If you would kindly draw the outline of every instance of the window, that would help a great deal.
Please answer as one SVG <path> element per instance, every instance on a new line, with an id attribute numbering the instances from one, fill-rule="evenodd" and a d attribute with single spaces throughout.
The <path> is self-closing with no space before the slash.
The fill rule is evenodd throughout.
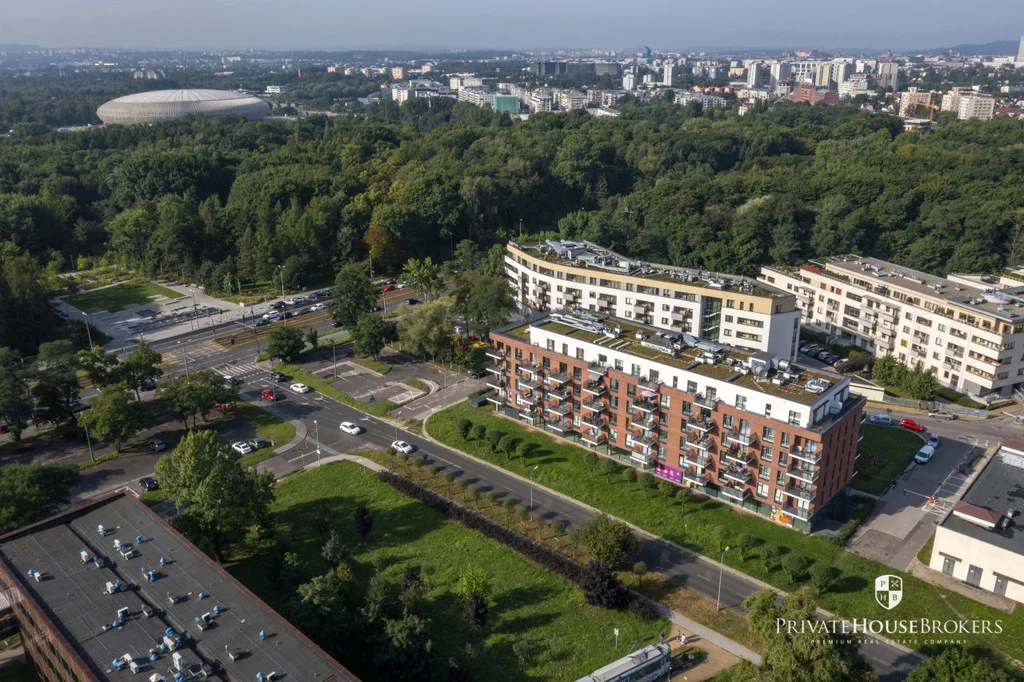
<path id="1" fill-rule="evenodd" d="M 609 380 L 609 390 L 612 392 L 617 392 L 619 388 L 619 380 L 614 378 Z"/>
<path id="2" fill-rule="evenodd" d="M 785 484 L 785 472 L 781 470 L 777 472 L 776 479 L 776 485 L 782 488 Z"/>
<path id="3" fill-rule="evenodd" d="M 697 394 L 698 390 L 697 382 L 689 380 L 687 382 L 687 387 L 686 392 L 692 395 Z"/>
<path id="4" fill-rule="evenodd" d="M 725 414 L 727 415 L 723 415 L 723 428 L 728 429 L 732 429 L 734 425 L 734 416 L 730 414 Z"/>
<path id="5" fill-rule="evenodd" d="M 778 464 L 781 466 L 787 466 L 788 462 L 788 458 L 787 453 L 781 451 L 778 460 Z"/>
<path id="6" fill-rule="evenodd" d="M 749 421 L 741 419 L 739 423 L 739 432 L 744 435 L 749 435 L 751 430 Z"/>
<path id="7" fill-rule="evenodd" d="M 787 431 L 781 434 L 781 446 L 786 448 L 790 447 L 790 435 Z"/>
<path id="8" fill-rule="evenodd" d="M 617 441 L 618 440 L 617 431 L 616 429 L 609 429 L 609 439 L 613 441 Z"/>
<path id="9" fill-rule="evenodd" d="M 764 483 L 758 483 L 756 489 L 756 496 L 762 498 L 766 499 L 768 495 L 768 485 Z"/>
<path id="10" fill-rule="evenodd" d="M 746 409 L 747 400 L 745 396 L 736 395 L 736 402 L 735 406 L 739 409 L 744 410 Z"/>
<path id="11" fill-rule="evenodd" d="M 783 502 L 783 490 L 778 488 L 777 488 L 774 496 L 774 500 L 776 504 L 781 505 Z"/>
<path id="12" fill-rule="evenodd" d="M 771 470 L 767 465 L 759 465 L 758 472 L 758 478 L 764 480 L 770 480 Z"/>
<path id="13" fill-rule="evenodd" d="M 775 438 L 775 433 L 774 429 L 766 426 L 767 427 L 763 427 L 762 439 L 766 442 L 773 443 Z"/>
<path id="14" fill-rule="evenodd" d="M 772 409 L 771 404 L 767 404 L 765 405 L 764 416 L 767 417 L 771 418 L 771 413 Z"/>
<path id="15" fill-rule="evenodd" d="M 660 401 L 660 406 L 666 409 L 670 408 L 670 396 L 666 395 L 662 395 Z"/>
<path id="16" fill-rule="evenodd" d="M 722 329 L 722 335 L 727 337 L 731 337 L 732 335 L 732 330 L 727 328 L 723 328 L 725 329 Z"/>
<path id="17" fill-rule="evenodd" d="M 773 459 L 773 453 L 771 448 L 766 446 L 761 446 L 761 454 L 760 456 L 761 460 L 766 462 L 771 463 Z"/>
<path id="18" fill-rule="evenodd" d="M 637 377 L 641 376 L 641 366 L 635 363 L 631 363 L 631 376 Z"/>
<path id="19" fill-rule="evenodd" d="M 795 425 L 799 426 L 801 417 L 800 412 L 791 410 L 789 413 L 788 424 Z"/>
<path id="20" fill-rule="evenodd" d="M 616 359 L 614 362 L 614 368 L 618 371 L 623 371 L 624 365 L 622 360 Z"/>
<path id="21" fill-rule="evenodd" d="M 682 413 L 685 415 L 690 415 L 692 412 L 692 403 L 683 401 L 682 406 Z"/>

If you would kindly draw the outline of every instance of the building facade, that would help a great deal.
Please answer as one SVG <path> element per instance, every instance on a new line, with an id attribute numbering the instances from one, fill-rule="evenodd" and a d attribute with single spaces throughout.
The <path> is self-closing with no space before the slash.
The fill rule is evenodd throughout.
<path id="1" fill-rule="evenodd" d="M 797 295 L 805 324 L 821 329 L 843 344 L 856 346 L 879 356 L 890 355 L 910 365 L 922 364 L 943 385 L 972 395 L 1008 395 L 1024 386 L 1024 286 L 996 289 L 985 283 L 974 284 L 966 278 L 946 279 L 869 257 L 845 256 L 802 265 L 798 268 L 762 267 L 761 281 Z"/>
<path id="2" fill-rule="evenodd" d="M 456 93 L 449 87 L 435 81 L 423 79 L 416 79 L 394 84 L 391 88 L 391 95 L 393 100 L 400 104 L 412 98 L 449 97 L 456 97 Z"/>
<path id="3" fill-rule="evenodd" d="M 505 112 L 511 114 L 518 114 L 520 109 L 520 102 L 518 97 L 512 95 L 494 94 L 492 100 L 492 105 L 495 112 Z"/>
<path id="4" fill-rule="evenodd" d="M 682 335 L 582 312 L 553 313 L 492 333 L 488 385 L 496 390 L 488 399 L 506 414 L 665 478 L 779 522 L 805 530 L 813 528 L 819 516 L 841 494 L 853 475 L 864 398 L 849 394 L 849 379 L 799 369 L 766 353 L 745 353 L 703 341 L 691 346 Z"/>
<path id="5" fill-rule="evenodd" d="M 791 359 L 796 357 L 800 317 L 795 294 L 787 293 L 748 278 L 635 261 L 585 241 L 549 241 L 541 243 L 508 244 L 505 259 L 506 276 L 511 283 L 514 297 L 521 307 L 537 310 L 576 309 L 635 321 L 669 331 Z"/>
<path id="6" fill-rule="evenodd" d="M 990 120 L 994 117 L 995 107 L 995 98 L 989 95 L 971 94 L 962 96 L 959 99 L 957 111 L 959 120 L 977 119 L 984 121 Z"/>

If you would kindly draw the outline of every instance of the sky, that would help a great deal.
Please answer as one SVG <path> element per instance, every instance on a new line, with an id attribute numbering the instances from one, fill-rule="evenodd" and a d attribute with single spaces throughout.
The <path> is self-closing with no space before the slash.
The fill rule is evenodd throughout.
<path id="1" fill-rule="evenodd" d="M 649 0 L 639 3 L 605 0 L 329 0 L 1 0 L 0 5 L 0 43 L 32 44 L 47 47 L 100 47 L 210 49 L 283 49 L 336 50 L 373 48 L 410 49 L 457 48 L 472 49 L 601 48 L 634 50 L 645 44 L 659 51 L 745 47 L 826 49 L 865 48 L 902 50 L 1016 39 L 1024 32 L 1024 3 L 1020 0 L 861 0 L 857 2 L 792 0 L 732 0 L 728 3 L 705 0 Z"/>

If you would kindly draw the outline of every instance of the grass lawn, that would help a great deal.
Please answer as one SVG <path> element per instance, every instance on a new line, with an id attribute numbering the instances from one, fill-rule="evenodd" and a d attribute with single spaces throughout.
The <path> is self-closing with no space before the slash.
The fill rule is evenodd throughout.
<path id="1" fill-rule="evenodd" d="M 119 312 L 129 305 L 143 305 L 151 303 L 151 297 L 164 296 L 170 299 L 180 298 L 180 294 L 174 291 L 148 281 L 135 281 L 128 283 L 124 283 L 109 287 L 70 297 L 67 302 L 79 309 L 85 311 L 96 309 L 101 309 L 110 312 Z"/>
<path id="2" fill-rule="evenodd" d="M 571 680 L 581 677 L 621 656 L 627 648 L 655 642 L 666 621 L 641 622 L 628 615 L 587 606 L 578 588 L 528 561 L 516 552 L 454 522 L 378 482 L 374 473 L 354 463 L 338 462 L 310 471 L 295 474 L 277 484 L 274 510 L 277 538 L 288 538 L 288 549 L 308 561 L 312 574 L 323 573 L 329 568 L 319 555 L 322 542 L 311 521 L 319 505 L 326 503 L 330 527 L 336 529 L 350 549 L 357 601 L 361 601 L 374 562 L 381 562 L 391 580 L 400 580 L 405 564 L 422 564 L 426 585 L 422 611 L 431 621 L 436 678 L 442 680 L 449 656 L 457 656 L 473 680 Z M 463 572 L 471 566 L 482 570 L 493 580 L 494 601 L 484 633 L 478 640 L 469 636 L 461 618 L 461 601 L 452 591 Z M 243 551 L 226 568 L 273 607 L 283 609 L 285 598 L 268 579 L 265 567 L 267 543 L 253 537 Z M 342 647 L 351 654 L 338 659 L 365 680 L 374 677 L 362 642 L 320 642 L 330 651 Z M 365 547 L 358 542 L 351 519 L 359 502 L 367 503 L 375 524 Z M 519 672 L 512 649 L 514 641 L 528 640 L 531 651 L 526 669 Z M 620 650 L 614 650 L 614 628 L 620 629 Z M 472 642 L 473 656 L 467 654 L 467 642 Z"/>
<path id="3" fill-rule="evenodd" d="M 402 380 L 402 384 L 403 383 L 413 388 L 421 391 L 425 393 L 430 393 L 430 386 L 423 381 L 419 379 L 415 379 L 410 379 Z"/>
<path id="4" fill-rule="evenodd" d="M 936 395 L 962 407 L 977 409 L 986 409 L 986 405 L 978 402 L 966 395 L 947 387 L 939 387 L 936 392 Z"/>
<path id="5" fill-rule="evenodd" d="M 590 467 L 583 458 L 586 450 L 502 417 L 485 408 L 474 408 L 464 401 L 431 417 L 426 427 L 431 436 L 449 445 L 521 475 L 537 465 L 536 482 L 588 504 L 706 556 L 719 557 L 716 533 L 720 527 L 729 528 L 733 542 L 741 533 L 753 537 L 758 546 L 742 562 L 738 552 L 727 552 L 724 561 L 740 571 L 786 591 L 795 589 L 778 565 L 767 571 L 761 557 L 764 546 L 778 546 L 783 553 L 793 553 L 836 569 L 836 581 L 819 599 L 821 607 L 847 618 L 885 619 L 894 615 L 875 602 L 873 585 L 876 576 L 895 572 L 903 577 L 905 597 L 899 608 L 898 618 L 956 618 L 956 612 L 950 605 L 960 597 L 912 576 L 838 548 L 825 539 L 802 534 L 698 494 L 682 514 L 677 508 L 672 514 L 662 495 L 645 493 L 635 484 L 627 483 L 622 475 L 604 476 L 598 466 Z M 487 441 L 463 440 L 456 425 L 462 417 L 534 445 L 534 452 L 525 461 L 519 457 L 511 460 L 492 452 Z M 968 643 L 988 644 L 1019 660 L 1024 659 L 1024 642 L 1019 633 L 1005 627 L 1008 615 L 998 610 L 971 601 L 971 612 L 988 619 L 1005 621 L 1002 634 L 989 636 L 985 641 L 966 635 Z"/>
<path id="6" fill-rule="evenodd" d="M 927 566 L 930 562 L 932 553 L 935 536 L 934 531 L 929 537 L 929 538 L 917 553 L 917 559 Z"/>
<path id="7" fill-rule="evenodd" d="M 363 358 L 354 358 L 351 361 L 370 370 L 382 375 L 390 372 L 392 368 L 390 364 L 368 357 Z"/>
<path id="8" fill-rule="evenodd" d="M 861 454 L 855 465 L 857 474 L 851 483 L 851 487 L 876 495 L 882 495 L 894 479 L 908 467 L 914 456 L 924 443 L 921 438 L 914 433 L 901 428 L 864 423 L 862 427 L 863 439 L 860 444 Z"/>
<path id="9" fill-rule="evenodd" d="M 255 428 L 259 436 L 273 443 L 273 447 L 267 447 L 250 453 L 239 458 L 239 463 L 244 467 L 253 466 L 276 455 L 274 448 L 288 443 L 295 435 L 296 431 L 294 426 L 289 422 L 265 410 L 247 402 L 239 401 L 236 406 L 233 415 L 246 421 Z"/>
<path id="10" fill-rule="evenodd" d="M 371 403 L 360 401 L 334 388 L 329 381 L 321 379 L 292 364 L 279 364 L 275 370 L 293 377 L 295 381 L 303 383 L 322 394 L 373 415 L 382 417 L 397 406 L 394 402 L 384 400 Z"/>

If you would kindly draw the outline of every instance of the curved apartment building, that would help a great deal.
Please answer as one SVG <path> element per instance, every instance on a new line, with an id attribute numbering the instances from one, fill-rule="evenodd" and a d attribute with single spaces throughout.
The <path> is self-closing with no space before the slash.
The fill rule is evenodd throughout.
<path id="1" fill-rule="evenodd" d="M 580 310 L 596 315 L 611 316 L 752 351 L 764 351 L 784 359 L 795 359 L 799 337 L 800 313 L 795 294 L 771 286 L 752 278 L 636 261 L 586 241 L 549 240 L 544 242 L 507 244 L 505 270 L 519 306 L 536 310 Z"/>

